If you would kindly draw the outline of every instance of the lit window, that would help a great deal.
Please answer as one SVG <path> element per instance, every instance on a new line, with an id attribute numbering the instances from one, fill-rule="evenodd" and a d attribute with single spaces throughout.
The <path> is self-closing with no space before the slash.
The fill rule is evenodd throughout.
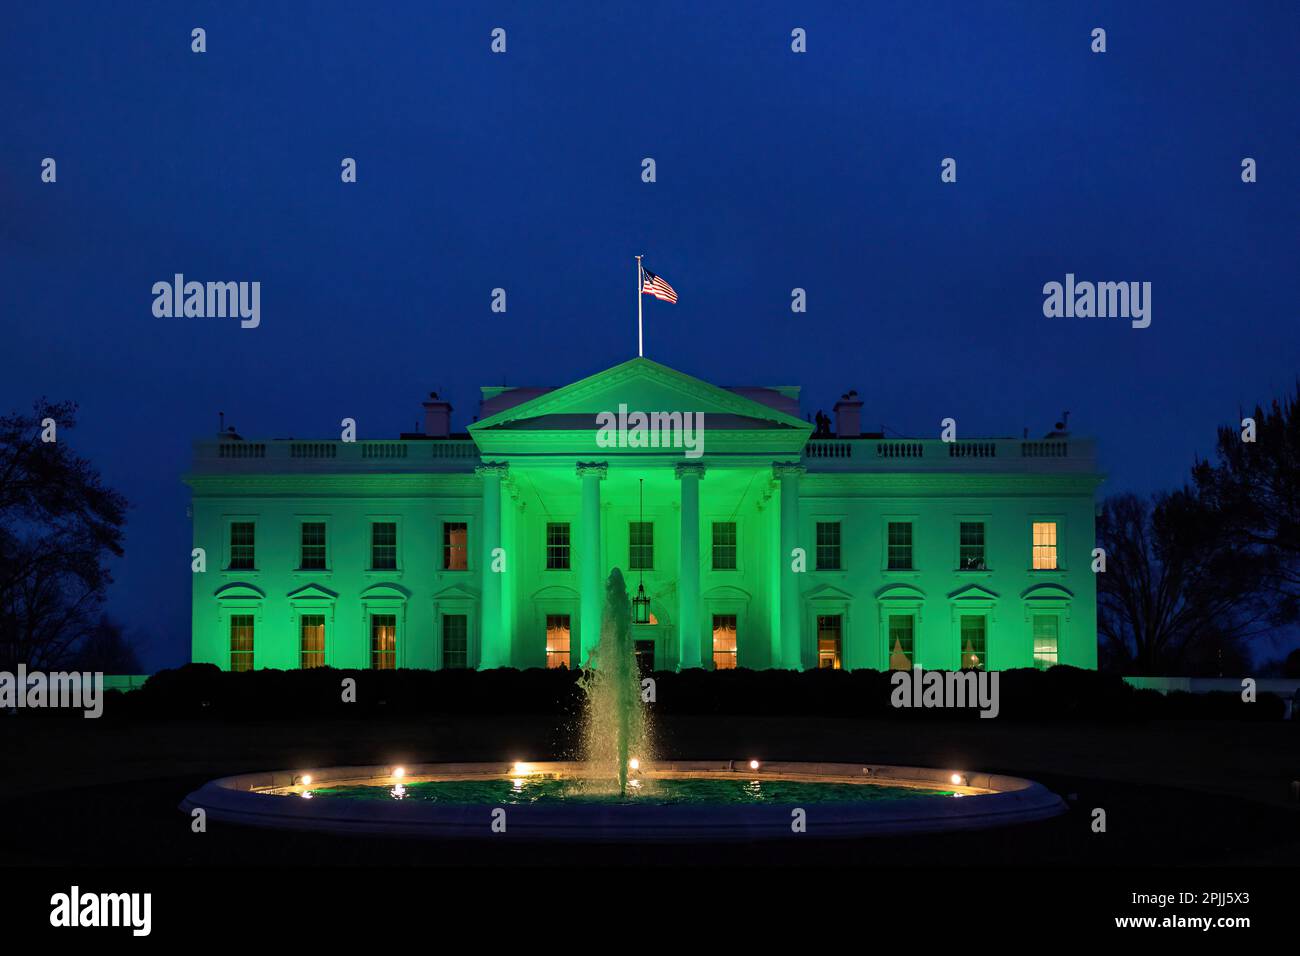
<path id="1" fill-rule="evenodd" d="M 1058 664 L 1059 628 L 1059 618 L 1054 615 L 1034 615 L 1033 620 L 1033 654 L 1034 666 L 1041 670 Z"/>
<path id="2" fill-rule="evenodd" d="M 910 670 L 914 665 L 915 620 L 912 615 L 889 615 L 888 620 L 888 635 L 889 649 L 888 666 L 890 670 Z"/>
<path id="3" fill-rule="evenodd" d="M 230 671 L 251 671 L 253 667 L 254 629 L 254 615 L 230 615 Z"/>
<path id="4" fill-rule="evenodd" d="M 1053 570 L 1058 568 L 1057 546 L 1058 542 L 1056 522 L 1034 522 L 1032 526 L 1032 569 L 1037 570 Z"/>
<path id="5" fill-rule="evenodd" d="M 325 620 L 324 615 L 303 615 L 300 620 L 301 652 L 301 667 L 305 669 L 319 667 L 323 667 L 325 663 Z"/>
<path id="6" fill-rule="evenodd" d="M 712 566 L 714 570 L 737 570 L 737 526 L 735 522 L 712 522 Z"/>
<path id="7" fill-rule="evenodd" d="M 839 522 L 816 522 L 816 569 L 821 570 L 841 570 L 841 530 Z"/>
<path id="8" fill-rule="evenodd" d="M 733 615 L 713 615 L 713 661 L 715 670 L 734 669 L 737 665 L 737 617 Z"/>
<path id="9" fill-rule="evenodd" d="M 629 523 L 629 570 L 653 570 L 654 558 L 654 528 L 652 522 L 633 521 Z"/>
<path id="10" fill-rule="evenodd" d="M 985 525 L 981 522 L 961 522 L 959 530 L 959 570 L 986 570 L 985 545 Z"/>
<path id="11" fill-rule="evenodd" d="M 548 522 L 546 526 L 546 568 L 550 570 L 569 570 L 571 566 L 570 531 L 570 525 L 566 522 Z"/>
<path id="12" fill-rule="evenodd" d="M 466 615 L 442 615 L 442 655 L 444 668 L 466 668 L 468 664 L 468 631 Z"/>
<path id="13" fill-rule="evenodd" d="M 393 522 L 374 522 L 372 526 L 372 547 L 371 570 L 397 570 L 397 525 Z"/>
<path id="14" fill-rule="evenodd" d="M 887 526 L 887 570 L 913 570 L 913 527 L 911 522 L 889 522 Z"/>
<path id="15" fill-rule="evenodd" d="M 322 522 L 304 522 L 301 526 L 301 544 L 300 569 L 307 570 L 324 570 L 326 566 L 326 525 Z"/>
<path id="16" fill-rule="evenodd" d="M 551 668 L 568 668 L 571 663 L 571 628 L 569 615 L 546 615 L 546 667 Z"/>
<path id="17" fill-rule="evenodd" d="M 396 660 L 396 615 L 380 614 L 371 616 L 371 669 L 382 670 L 395 670 Z"/>
<path id="18" fill-rule="evenodd" d="M 230 570 L 255 570 L 254 522 L 232 522 L 230 526 Z"/>
<path id="19" fill-rule="evenodd" d="M 840 669 L 842 665 L 841 650 L 842 629 L 840 615 L 818 615 L 817 620 L 818 655 L 818 667 L 828 669 Z"/>
<path id="20" fill-rule="evenodd" d="M 448 570 L 454 570 L 463 571 L 468 569 L 468 527 L 466 522 L 443 522 L 443 569 Z"/>
<path id="21" fill-rule="evenodd" d="M 960 619 L 960 644 L 961 650 L 960 669 L 985 669 L 987 665 L 987 639 L 986 618 L 981 615 L 963 615 Z"/>

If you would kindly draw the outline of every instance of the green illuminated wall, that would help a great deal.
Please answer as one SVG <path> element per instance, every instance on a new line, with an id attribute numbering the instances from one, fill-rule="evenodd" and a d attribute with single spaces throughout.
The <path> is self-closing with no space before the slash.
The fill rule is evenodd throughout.
<path id="1" fill-rule="evenodd" d="M 194 546 L 206 550 L 207 571 L 193 575 L 193 660 L 230 666 L 230 615 L 255 617 L 254 666 L 288 669 L 299 665 L 299 621 L 305 613 L 325 616 L 327 663 L 338 668 L 370 666 L 370 617 L 390 613 L 398 619 L 397 666 L 429 668 L 442 665 L 442 615 L 463 613 L 469 621 L 470 665 L 544 666 L 546 615 L 570 615 L 576 661 L 595 638 L 590 608 L 584 617 L 583 592 L 619 565 L 634 592 L 640 575 L 628 570 L 628 521 L 638 520 L 638 481 L 644 479 L 644 519 L 654 523 L 655 560 L 643 577 L 658 625 L 638 629 L 637 639 L 655 641 L 656 666 L 667 669 L 697 659 L 712 667 L 712 615 L 735 614 L 738 624 L 738 663 L 746 667 L 816 667 L 816 617 L 840 615 L 844 667 L 886 667 L 885 621 L 889 613 L 916 615 L 916 661 L 929 669 L 957 666 L 961 614 L 986 618 L 990 668 L 1032 666 L 1032 615 L 1050 615 L 1060 622 L 1060 663 L 1096 667 L 1095 584 L 1091 568 L 1096 475 L 1088 442 L 986 442 L 959 455 L 941 441 L 901 443 L 856 438 L 808 442 L 809 425 L 795 416 L 640 358 L 482 419 L 465 438 L 350 443 L 229 440 L 197 443 L 192 473 Z M 607 448 L 596 445 L 595 414 L 623 404 L 639 409 L 705 412 L 705 455 L 692 463 L 677 449 Z M 691 571 L 679 565 L 685 481 L 698 481 L 698 588 L 681 585 Z M 988 571 L 957 571 L 958 524 L 963 520 L 985 523 Z M 891 519 L 913 522 L 915 571 L 886 570 L 885 525 Z M 299 571 L 299 528 L 306 519 L 327 524 L 327 571 Z M 1032 571 L 1030 525 L 1035 519 L 1057 522 L 1060 569 Z M 397 570 L 370 570 L 370 523 L 378 519 L 398 524 Z M 229 570 L 229 523 L 238 519 L 256 524 L 256 568 Z M 841 570 L 815 569 L 815 528 L 817 520 L 841 523 Z M 442 570 L 443 521 L 469 524 L 468 570 Z M 713 520 L 737 524 L 737 569 L 712 570 L 710 545 Z M 546 570 L 546 522 L 570 523 L 571 569 Z M 492 522 L 485 523 L 485 503 L 497 500 L 505 572 L 488 571 Z M 793 574 L 783 537 L 808 551 L 808 571 Z M 598 515 L 595 553 L 583 547 L 590 514 Z"/>

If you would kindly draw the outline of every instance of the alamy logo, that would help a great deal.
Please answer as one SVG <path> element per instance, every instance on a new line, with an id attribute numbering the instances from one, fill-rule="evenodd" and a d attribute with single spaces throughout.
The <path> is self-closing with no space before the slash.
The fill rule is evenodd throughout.
<path id="1" fill-rule="evenodd" d="M 1042 308 L 1045 317 L 1116 318 L 1129 318 L 1133 328 L 1147 328 L 1151 323 L 1151 282 L 1076 282 L 1074 273 L 1067 273 L 1064 284 L 1052 280 L 1043 286 L 1044 303 Z"/>
<path id="2" fill-rule="evenodd" d="M 602 448 L 682 448 L 687 459 L 697 459 L 704 454 L 704 412 L 656 412 L 628 411 L 627 404 L 619 404 L 617 413 L 607 411 L 598 413 L 596 419 L 598 430 L 595 443 Z"/>
<path id="3" fill-rule="evenodd" d="M 154 296 L 153 313 L 154 317 L 241 318 L 241 328 L 257 328 L 260 323 L 260 281 L 212 282 L 185 281 L 183 274 L 177 273 L 171 283 L 160 281 L 153 284 L 152 291 Z"/>
<path id="4" fill-rule="evenodd" d="M 919 666 L 910 671 L 895 671 L 891 677 L 891 705 L 896 708 L 980 708 L 980 718 L 995 718 L 999 712 L 999 673 L 973 670 L 924 672 Z"/>
<path id="5" fill-rule="evenodd" d="M 25 664 L 19 664 L 16 673 L 0 670 L 0 709 L 32 708 L 36 709 L 53 708 L 84 709 L 84 718 L 95 719 L 103 714 L 103 672 L 55 672 L 48 674 L 38 671 L 28 671 Z"/>
<path id="6" fill-rule="evenodd" d="M 50 900 L 51 905 L 50 924 L 54 927 L 131 927 L 134 936 L 148 936 L 151 931 L 151 893 L 82 893 L 77 885 L 73 885 L 68 893 L 55 893 Z"/>

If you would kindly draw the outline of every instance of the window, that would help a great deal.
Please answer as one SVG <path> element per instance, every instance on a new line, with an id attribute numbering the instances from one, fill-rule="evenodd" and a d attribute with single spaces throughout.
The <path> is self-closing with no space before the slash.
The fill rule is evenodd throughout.
<path id="1" fill-rule="evenodd" d="M 713 615 L 713 662 L 715 670 L 734 669 L 737 665 L 737 615 Z"/>
<path id="2" fill-rule="evenodd" d="M 959 529 L 959 569 L 964 571 L 973 570 L 986 570 L 985 547 L 985 526 L 983 522 L 961 522 Z"/>
<path id="3" fill-rule="evenodd" d="M 712 569 L 717 570 L 737 570 L 737 526 L 735 522 L 712 522 Z"/>
<path id="4" fill-rule="evenodd" d="M 301 667 L 305 669 L 319 667 L 323 667 L 325 663 L 325 620 L 324 615 L 302 615 L 300 619 L 301 655 Z"/>
<path id="5" fill-rule="evenodd" d="M 1040 669 L 1045 669 L 1059 663 L 1058 657 L 1059 619 L 1054 615 L 1034 615 L 1032 620 L 1033 628 L 1033 656 L 1034 666 Z"/>
<path id="6" fill-rule="evenodd" d="M 468 620 L 466 615 L 446 615 L 442 615 L 442 648 L 443 668 L 466 668 L 468 664 Z"/>
<path id="7" fill-rule="evenodd" d="M 371 668 L 378 670 L 393 670 L 396 665 L 396 616 L 391 614 L 377 614 L 371 616 Z"/>
<path id="8" fill-rule="evenodd" d="M 981 615 L 963 615 L 960 619 L 960 636 L 961 656 L 959 669 L 985 669 L 987 664 L 987 639 L 986 618 Z"/>
<path id="9" fill-rule="evenodd" d="M 1058 568 L 1057 551 L 1057 522 L 1034 522 L 1032 526 L 1032 569 L 1037 570 L 1054 570 Z"/>
<path id="10" fill-rule="evenodd" d="M 841 566 L 841 528 L 839 522 L 816 522 L 816 570 L 839 570 Z"/>
<path id="11" fill-rule="evenodd" d="M 654 558 L 654 527 L 652 522 L 635 521 L 629 523 L 629 570 L 653 570 Z"/>
<path id="12" fill-rule="evenodd" d="M 550 570 L 569 570 L 571 566 L 570 524 L 566 522 L 548 522 L 546 526 L 546 568 Z"/>
<path id="13" fill-rule="evenodd" d="M 443 522 L 443 569 L 463 571 L 468 569 L 468 525 L 464 522 Z"/>
<path id="14" fill-rule="evenodd" d="M 841 654 L 841 645 L 842 632 L 840 615 L 817 615 L 818 668 L 840 669 L 842 665 Z"/>
<path id="15" fill-rule="evenodd" d="M 230 671 L 252 671 L 253 667 L 254 632 L 254 615 L 230 615 Z"/>
<path id="16" fill-rule="evenodd" d="M 395 522 L 372 522 L 371 570 L 397 570 L 397 526 Z"/>
<path id="17" fill-rule="evenodd" d="M 229 568 L 233 570 L 255 570 L 254 522 L 231 522 L 230 527 L 230 561 Z"/>
<path id="18" fill-rule="evenodd" d="M 324 570 L 326 566 L 326 527 L 324 522 L 304 522 L 301 526 L 301 541 L 300 570 Z"/>
<path id="19" fill-rule="evenodd" d="M 887 570 L 913 570 L 913 527 L 911 522 L 889 522 L 887 526 Z"/>
<path id="20" fill-rule="evenodd" d="M 909 670 L 914 666 L 915 660 L 914 648 L 915 642 L 915 617 L 911 615 L 888 615 L 888 641 L 889 645 L 888 670 Z"/>
<path id="21" fill-rule="evenodd" d="M 546 616 L 546 667 L 551 668 L 567 668 L 571 666 L 571 635 L 570 616 L 557 614 Z"/>

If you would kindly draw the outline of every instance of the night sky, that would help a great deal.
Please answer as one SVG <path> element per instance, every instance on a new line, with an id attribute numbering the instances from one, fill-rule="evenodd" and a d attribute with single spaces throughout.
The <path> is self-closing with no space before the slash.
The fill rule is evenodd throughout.
<path id="1" fill-rule="evenodd" d="M 0 18 L 0 280 L 6 334 L 0 408 L 25 410 L 38 395 L 80 403 L 80 427 L 66 436 L 131 502 L 125 560 L 115 562 L 109 609 L 141 640 L 148 670 L 188 659 L 190 533 L 184 475 L 193 439 L 216 433 L 218 411 L 249 437 L 337 437 L 339 419 L 356 417 L 361 439 L 412 430 L 433 387 L 455 402 L 458 431 L 474 413 L 480 384 L 564 384 L 635 355 L 635 253 L 678 289 L 678 305 L 646 300 L 646 355 L 717 384 L 802 384 L 807 415 L 854 387 L 864 399 L 864 427 L 932 438 L 950 414 L 963 436 L 1042 434 L 1069 408 L 1071 430 L 1098 437 L 1108 492 L 1177 486 L 1222 423 L 1294 386 L 1300 342 L 1297 308 L 1300 10 L 1295 3 L 691 3 L 344 4 L 10 4 Z M 192 279 L 261 281 L 261 327 L 245 331 L 234 319 L 154 318 L 151 285 L 179 271 Z M 1045 319 L 1042 286 L 1070 273 L 1084 280 L 1152 282 L 1152 326 L 1136 331 L 1125 319 Z M 358 183 L 340 182 L 342 157 L 358 160 Z M 492 28 L 507 29 L 507 54 L 489 52 Z M 1258 160 L 1258 183 L 1241 182 L 1242 157 Z M 940 183 L 942 158 L 957 159 L 958 182 Z M 793 287 L 807 289 L 808 313 L 790 312 Z M 193 27 L 206 28 L 208 53 L 190 52 Z M 792 28 L 807 30 L 807 54 L 790 52 Z M 40 182 L 42 158 L 57 159 L 57 183 Z M 1106 28 L 1108 52 L 1092 54 L 1090 31 Z M 490 311 L 492 288 L 507 289 L 508 312 Z M 642 158 L 656 159 L 658 182 L 641 182 Z"/>

